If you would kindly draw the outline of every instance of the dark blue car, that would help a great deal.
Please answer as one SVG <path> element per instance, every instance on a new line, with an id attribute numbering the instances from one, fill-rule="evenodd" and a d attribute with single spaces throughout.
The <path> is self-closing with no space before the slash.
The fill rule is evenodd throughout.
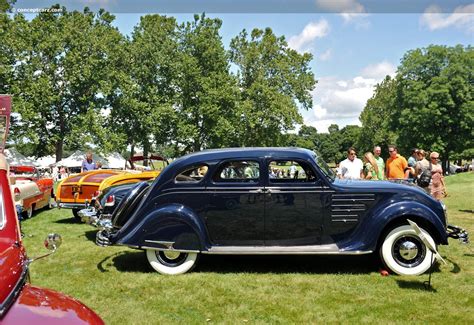
<path id="1" fill-rule="evenodd" d="M 379 252 L 383 262 L 392 272 L 403 275 L 416 275 L 424 273 L 430 268 L 437 244 L 448 244 L 448 236 L 467 238 L 467 233 L 458 228 L 448 228 L 444 205 L 433 199 L 416 186 L 386 181 L 353 181 L 336 179 L 334 173 L 316 153 L 305 149 L 293 148 L 234 148 L 230 149 L 208 150 L 187 155 L 171 163 L 151 185 L 145 182 L 134 185 L 114 210 L 110 225 L 98 232 L 97 243 L 101 245 L 121 245 L 146 250 L 148 261 L 155 270 L 163 274 L 181 274 L 193 269 L 200 254 L 312 254 L 357 255 Z M 421 235 L 407 220 L 414 222 L 421 230 Z"/>

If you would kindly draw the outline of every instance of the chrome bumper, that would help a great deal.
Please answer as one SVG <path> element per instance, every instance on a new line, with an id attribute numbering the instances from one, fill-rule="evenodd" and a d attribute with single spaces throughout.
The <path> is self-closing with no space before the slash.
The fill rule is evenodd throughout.
<path id="1" fill-rule="evenodd" d="M 98 217 L 97 215 L 97 211 L 93 208 L 87 208 L 79 211 L 78 214 L 83 222 L 94 226 L 97 226 Z"/>
<path id="2" fill-rule="evenodd" d="M 461 243 L 465 244 L 469 243 L 469 235 L 467 231 L 466 230 L 454 225 L 448 225 L 447 228 L 447 236 L 451 238 L 458 239 Z"/>
<path id="3" fill-rule="evenodd" d="M 60 202 L 61 201 L 57 202 L 57 206 L 58 208 L 73 209 L 83 209 L 87 207 L 85 203 L 68 203 Z"/>

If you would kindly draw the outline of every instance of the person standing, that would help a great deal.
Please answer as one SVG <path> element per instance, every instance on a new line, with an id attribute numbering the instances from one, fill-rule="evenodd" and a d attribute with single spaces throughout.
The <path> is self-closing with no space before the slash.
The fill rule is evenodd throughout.
<path id="1" fill-rule="evenodd" d="M 431 196 L 437 200 L 441 200 L 442 198 L 447 196 L 446 185 L 445 187 L 443 172 L 442 168 L 440 164 L 438 164 L 439 160 L 439 152 L 433 152 L 430 154 L 431 170 L 431 179 L 430 190 Z"/>
<path id="2" fill-rule="evenodd" d="M 340 164 L 338 177 L 342 179 L 360 179 L 364 178 L 363 171 L 363 164 L 361 160 L 356 157 L 356 152 L 355 148 L 351 147 L 347 150 L 347 159 L 343 160 Z"/>
<path id="3" fill-rule="evenodd" d="M 91 152 L 89 152 L 86 154 L 86 158 L 82 163 L 81 172 L 83 172 L 97 169 L 97 167 L 94 161 L 93 160 L 93 156 Z"/>
<path id="4" fill-rule="evenodd" d="M 379 146 L 375 146 L 374 149 L 373 153 L 374 159 L 375 160 L 378 167 L 377 178 L 379 180 L 384 180 L 385 178 L 385 163 L 382 157 L 380 157 L 381 151 L 381 147 Z"/>
<path id="5" fill-rule="evenodd" d="M 364 165 L 364 171 L 363 169 L 364 175 L 364 179 L 374 180 L 378 180 L 378 166 L 376 162 L 374 157 L 371 152 L 366 152 L 364 155 L 363 159 Z"/>
<path id="6" fill-rule="evenodd" d="M 417 180 L 418 185 L 424 189 L 429 195 L 430 193 L 429 187 L 428 185 L 430 184 L 421 184 L 424 182 L 428 183 L 424 180 L 420 182 L 420 178 L 423 173 L 424 172 L 429 169 L 431 172 L 431 166 L 429 161 L 425 158 L 426 154 L 424 150 L 423 149 L 419 149 L 417 156 L 418 156 L 418 160 L 415 166 L 415 173 Z"/>
<path id="7" fill-rule="evenodd" d="M 409 173 L 407 177 L 405 178 L 409 178 L 414 179 L 415 177 L 415 171 L 417 159 L 417 154 L 418 156 L 419 149 L 415 148 L 414 147 L 411 151 L 411 155 L 408 159 L 407 161 L 409 169 Z"/>
<path id="8" fill-rule="evenodd" d="M 387 160 L 386 171 L 386 175 L 388 179 L 405 179 L 405 171 L 408 166 L 407 160 L 402 156 L 398 154 L 398 148 L 394 145 L 388 145 L 388 149 L 390 157 Z"/>

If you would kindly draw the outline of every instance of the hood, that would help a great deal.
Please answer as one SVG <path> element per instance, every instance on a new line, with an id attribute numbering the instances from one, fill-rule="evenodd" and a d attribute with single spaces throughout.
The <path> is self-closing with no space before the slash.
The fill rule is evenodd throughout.
<path id="1" fill-rule="evenodd" d="M 379 181 L 361 180 L 339 179 L 335 179 L 332 185 L 342 188 L 364 190 L 362 189 L 367 189 L 368 191 L 377 190 L 386 190 L 393 191 L 391 190 L 400 191 L 411 191 L 413 190 L 417 192 L 424 193 L 422 189 L 416 185 L 406 180 L 391 180 Z"/>

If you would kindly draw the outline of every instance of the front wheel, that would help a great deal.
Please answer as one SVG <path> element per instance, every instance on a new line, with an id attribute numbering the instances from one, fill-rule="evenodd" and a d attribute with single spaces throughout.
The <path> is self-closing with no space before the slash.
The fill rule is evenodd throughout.
<path id="1" fill-rule="evenodd" d="M 149 262 L 153 269 L 162 274 L 167 275 L 176 275 L 185 273 L 191 270 L 195 265 L 198 257 L 198 253 L 189 253 L 170 251 L 158 251 L 150 249 L 145 251 Z"/>
<path id="2" fill-rule="evenodd" d="M 416 234 L 413 228 L 408 225 L 403 225 L 395 228 L 387 234 L 380 249 L 380 255 L 385 266 L 393 272 L 399 275 L 419 275 L 424 273 L 430 268 L 433 257 L 433 254 Z M 425 230 L 420 228 L 426 238 L 434 248 L 436 245 L 430 234 Z"/>

